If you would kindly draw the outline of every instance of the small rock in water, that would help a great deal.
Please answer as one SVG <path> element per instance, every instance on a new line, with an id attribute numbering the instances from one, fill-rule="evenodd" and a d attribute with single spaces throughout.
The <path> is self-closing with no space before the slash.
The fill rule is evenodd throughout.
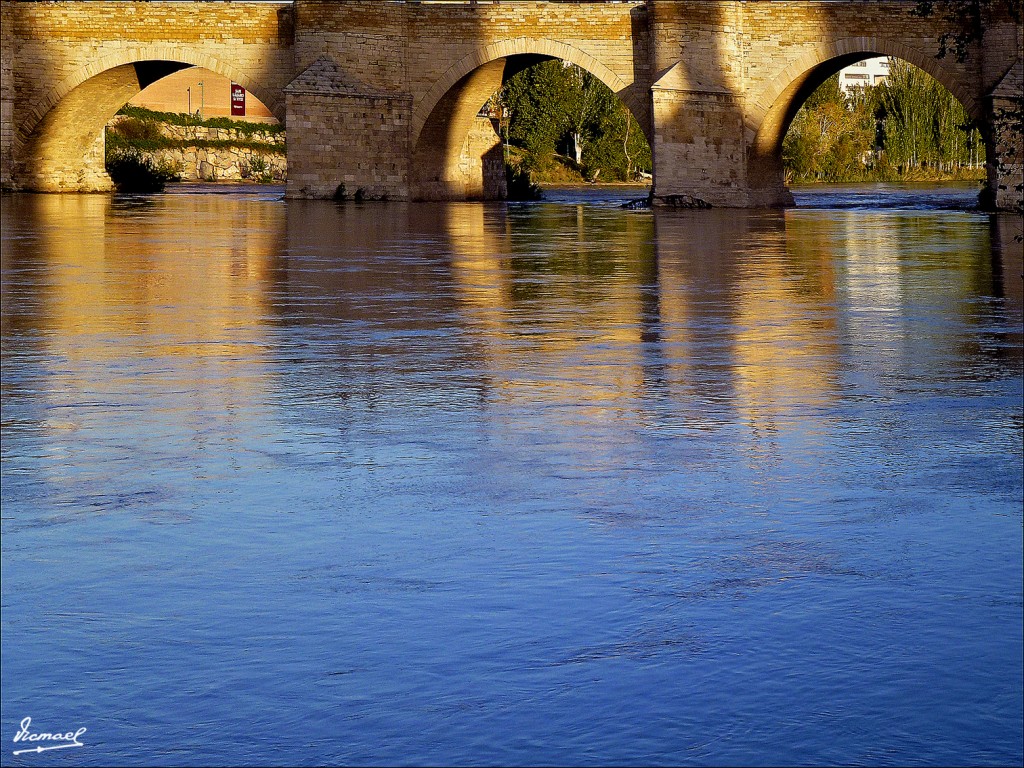
<path id="1" fill-rule="evenodd" d="M 699 198 L 684 194 L 663 195 L 655 198 L 655 204 L 675 208 L 698 209 L 707 209 L 712 208 L 711 204 Z"/>

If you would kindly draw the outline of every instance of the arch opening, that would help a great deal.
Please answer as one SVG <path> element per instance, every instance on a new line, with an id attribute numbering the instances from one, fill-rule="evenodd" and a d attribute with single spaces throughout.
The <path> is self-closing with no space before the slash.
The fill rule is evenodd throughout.
<path id="1" fill-rule="evenodd" d="M 775 80 L 775 89 L 765 94 L 752 110 L 746 126 L 748 145 L 747 177 L 753 204 L 772 205 L 781 200 L 785 205 L 793 205 L 793 198 L 787 187 L 787 169 L 784 156 L 786 137 L 802 108 L 830 87 L 834 90 L 839 74 L 876 58 L 898 62 L 897 67 L 909 67 L 933 83 L 962 109 L 963 123 L 975 125 L 981 130 L 981 140 L 985 142 L 985 128 L 979 104 L 965 93 L 953 76 L 934 59 L 914 51 L 879 41 L 869 46 L 858 40 L 858 44 L 839 42 L 791 64 Z M 844 100 L 847 110 L 864 109 L 865 93 L 874 98 L 879 94 L 871 94 L 869 89 L 885 87 L 873 81 L 858 95 L 852 94 Z M 865 162 L 880 158 L 872 136 L 871 146 L 862 153 Z M 875 131 L 881 137 L 884 126 L 879 123 Z"/>
<path id="2" fill-rule="evenodd" d="M 413 114 L 413 161 L 410 175 L 412 198 L 421 200 L 506 199 L 508 191 L 506 177 L 506 154 L 508 150 L 508 111 L 501 97 L 505 86 L 518 75 L 533 67 L 560 60 L 564 67 L 574 67 L 584 77 L 610 92 L 616 104 L 621 104 L 629 114 L 629 130 L 646 144 L 649 134 L 646 112 L 636 109 L 634 90 L 597 62 L 567 46 L 519 43 L 494 46 L 493 58 L 477 55 L 457 64 L 428 93 Z M 577 138 L 575 160 L 580 161 L 581 138 Z"/>
<path id="3" fill-rule="evenodd" d="M 113 184 L 106 170 L 106 127 L 119 111 L 147 89 L 179 73 L 202 66 L 186 56 L 123 61 L 100 62 L 89 66 L 52 89 L 23 120 L 14 137 L 14 176 L 18 188 L 46 192 L 94 192 L 112 190 Z M 283 106 L 248 89 L 252 86 L 230 69 L 202 57 L 212 73 L 242 84 L 246 91 L 254 95 L 275 122 L 283 118 Z"/>
<path id="4" fill-rule="evenodd" d="M 191 67 L 175 72 L 145 88 L 123 107 L 106 127 L 106 168 L 119 188 L 146 191 L 147 181 L 157 188 L 165 181 L 179 181 L 280 183 L 286 179 L 285 135 L 283 127 L 266 105 L 238 84 L 205 68 Z"/>
<path id="5" fill-rule="evenodd" d="M 782 141 L 782 156 L 787 183 L 920 181 L 981 180 L 985 177 L 985 149 L 982 137 L 963 105 L 942 85 L 921 70 L 898 58 L 881 58 L 862 61 L 830 77 L 799 107 Z"/>

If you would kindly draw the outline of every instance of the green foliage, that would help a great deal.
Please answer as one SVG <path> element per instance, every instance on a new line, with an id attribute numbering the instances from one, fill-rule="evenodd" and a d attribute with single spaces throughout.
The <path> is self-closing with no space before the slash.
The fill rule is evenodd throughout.
<path id="1" fill-rule="evenodd" d="M 841 106 L 845 106 L 845 96 L 839 84 L 839 75 L 837 74 L 829 78 L 816 89 L 807 100 L 804 105 L 809 110 L 814 110 L 826 105 L 837 104 Z"/>
<path id="2" fill-rule="evenodd" d="M 879 86 L 860 88 L 847 95 L 840 89 L 837 74 L 816 90 L 796 114 L 783 143 L 783 160 L 788 177 L 797 182 L 824 181 L 834 182 L 868 180 L 884 181 L 924 177 L 937 178 L 962 175 L 964 169 L 977 169 L 984 161 L 984 149 L 980 135 L 973 127 L 962 105 L 940 84 L 921 70 L 900 60 L 891 60 L 889 81 Z"/>
<path id="3" fill-rule="evenodd" d="M 156 138 L 128 138 L 113 128 L 108 127 L 106 131 L 106 145 L 108 152 L 112 150 L 133 150 L 149 152 L 173 147 L 180 143 L 160 135 Z"/>
<path id="4" fill-rule="evenodd" d="M 164 138 L 158 124 L 154 121 L 133 116 L 115 123 L 111 129 L 113 133 L 129 142 L 157 142 Z"/>
<path id="5" fill-rule="evenodd" d="M 533 182 L 530 170 L 522 164 L 516 165 L 506 163 L 505 168 L 507 187 L 507 199 L 519 201 L 530 200 L 539 200 L 542 196 L 542 191 L 538 184 Z"/>
<path id="6" fill-rule="evenodd" d="M 184 123 L 177 120 L 163 119 L 182 117 L 171 113 L 162 113 L 135 107 L 125 107 L 118 113 L 128 116 L 106 128 L 107 147 L 113 149 L 132 149 L 149 152 L 165 149 L 204 148 L 210 149 L 223 148 L 247 148 L 260 153 L 286 154 L 285 145 L 258 141 L 253 139 L 173 139 L 165 135 L 160 126 L 164 123 L 239 130 L 238 126 L 246 126 L 241 132 L 248 137 L 279 133 L 282 127 L 244 123 L 218 118 L 202 122 Z M 265 131 L 264 127 L 275 129 Z"/>
<path id="7" fill-rule="evenodd" d="M 558 60 L 551 60 L 528 68 L 510 78 L 496 98 L 504 117 L 502 124 L 507 143 L 524 151 L 519 165 L 526 171 L 543 174 L 552 170 L 555 156 L 561 156 L 563 164 L 575 169 L 585 178 L 593 178 L 600 174 L 601 180 L 632 180 L 638 171 L 651 171 L 651 154 L 645 138 L 634 118 L 610 90 L 594 76 L 577 66 Z"/>
<path id="8" fill-rule="evenodd" d="M 878 115 L 884 122 L 884 146 L 890 162 L 895 165 L 914 167 L 924 164 L 947 171 L 971 161 L 981 142 L 964 108 L 949 91 L 921 70 L 900 60 L 892 60 L 888 81 L 878 87 Z"/>
<path id="9" fill-rule="evenodd" d="M 272 123 L 262 123 L 234 120 L 224 117 L 209 118 L 204 120 L 199 119 L 197 115 L 190 115 L 186 113 L 175 113 L 155 111 L 140 107 L 126 105 L 119 110 L 117 114 L 129 116 L 138 120 L 156 123 L 165 123 L 182 126 L 196 126 L 231 129 L 247 135 L 256 134 L 270 134 L 283 133 L 285 129 L 283 125 Z"/>
<path id="10" fill-rule="evenodd" d="M 593 139 L 585 148 L 583 155 L 584 166 L 592 173 L 601 169 L 603 181 L 634 181 L 640 171 L 649 173 L 652 167 L 651 149 L 642 131 L 629 110 L 623 105 L 617 103 L 603 113 L 598 123 L 598 129 Z"/>
<path id="11" fill-rule="evenodd" d="M 241 177 L 245 179 L 251 179 L 260 183 L 268 184 L 273 182 L 274 178 L 273 169 L 269 162 L 262 156 L 257 155 L 242 164 L 240 171 Z"/>
<path id="12" fill-rule="evenodd" d="M 797 181 L 817 180 L 828 181 L 859 180 L 865 176 L 864 158 L 871 150 L 874 137 L 874 126 L 866 109 L 851 109 L 838 84 L 838 74 L 826 81 L 797 113 L 783 142 L 783 162 Z"/>
<path id="13" fill-rule="evenodd" d="M 153 192 L 162 190 L 168 181 L 180 181 L 182 170 L 167 162 L 155 162 L 150 154 L 161 150 L 197 148 L 213 149 L 246 148 L 256 153 L 242 169 L 242 176 L 263 183 L 271 183 L 274 179 L 274 168 L 264 155 L 286 153 L 283 145 L 257 141 L 253 137 L 280 132 L 281 127 L 246 123 L 219 118 L 200 122 L 187 115 L 178 115 L 125 106 L 119 113 L 126 116 L 106 129 L 106 169 L 120 191 Z M 161 125 L 165 123 L 240 130 L 249 138 L 216 140 L 200 139 L 173 139 L 165 135 Z"/>
<path id="14" fill-rule="evenodd" d="M 203 148 L 207 149 L 228 148 L 245 148 L 266 154 L 277 154 L 284 155 L 286 151 L 283 145 L 265 143 L 253 141 L 192 139 L 177 140 L 162 136 L 156 139 L 127 139 L 112 129 L 108 129 L 106 136 L 107 146 L 111 148 L 134 149 L 149 152 L 166 149 Z"/>
<path id="15" fill-rule="evenodd" d="M 107 171 L 119 191 L 148 193 L 162 191 L 168 182 L 180 180 L 180 169 L 176 169 L 164 164 L 157 164 L 150 158 L 137 149 L 131 148 L 120 148 L 112 150 L 108 149 L 105 160 Z"/>

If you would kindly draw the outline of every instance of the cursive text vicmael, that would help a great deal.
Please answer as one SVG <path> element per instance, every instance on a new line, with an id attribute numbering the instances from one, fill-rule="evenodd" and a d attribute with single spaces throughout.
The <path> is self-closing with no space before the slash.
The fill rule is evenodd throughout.
<path id="1" fill-rule="evenodd" d="M 31 723 L 31 717 L 26 717 L 20 722 L 21 730 L 14 737 L 14 742 L 41 742 L 45 741 L 56 742 L 65 742 L 72 743 L 78 746 L 83 746 L 78 740 L 80 736 L 87 731 L 87 727 L 81 727 L 74 731 L 69 731 L 65 733 L 48 733 L 44 732 L 34 733 L 29 730 Z"/>

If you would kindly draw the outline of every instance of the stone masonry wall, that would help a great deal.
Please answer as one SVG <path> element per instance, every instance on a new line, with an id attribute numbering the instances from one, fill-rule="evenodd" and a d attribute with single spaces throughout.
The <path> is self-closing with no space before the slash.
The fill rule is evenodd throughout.
<path id="1" fill-rule="evenodd" d="M 637 46 L 646 43 L 645 34 L 634 35 L 634 30 L 646 27 L 644 0 L 619 3 L 597 2 L 559 3 L 525 0 L 513 2 L 447 3 L 382 3 L 375 0 L 296 0 L 296 65 L 299 72 L 324 55 L 335 58 L 348 75 L 375 91 L 407 93 L 413 96 L 412 144 L 430 112 L 449 87 L 477 66 L 512 53 L 531 53 L 566 58 L 592 71 L 629 102 L 644 129 L 649 127 L 646 52 L 637 57 Z"/>
<path id="2" fill-rule="evenodd" d="M 12 76 L 3 71 L 3 102 L 13 104 L 0 132 L 0 158 L 4 188 L 70 191 L 110 188 L 103 167 L 103 127 L 122 105 L 167 69 L 167 62 L 204 67 L 240 83 L 284 120 L 283 88 L 293 76 L 291 3 L 221 2 L 118 2 L 113 0 L 34 2 L 2 1 L 3 58 L 11 62 Z"/>
<path id="3" fill-rule="evenodd" d="M 13 150 L 15 109 L 14 68 L 14 54 L 16 43 L 14 35 L 13 8 L 11 3 L 1 3 L 0 8 L 0 189 L 8 189 L 12 184 L 12 175 L 14 160 Z"/>
<path id="4" fill-rule="evenodd" d="M 652 55 L 654 122 L 655 195 L 689 194 L 719 205 L 784 205 L 789 197 L 782 180 L 781 145 L 788 123 L 798 106 L 819 83 L 848 63 L 874 55 L 898 56 L 925 70 L 951 90 L 973 116 L 984 120 L 983 98 L 995 84 L 995 73 L 1003 73 L 1021 53 L 1006 41 L 1014 39 L 1004 20 L 995 22 L 996 29 L 963 64 L 936 56 L 942 19 L 923 19 L 912 14 L 914 3 L 892 0 L 867 3 L 802 0 L 652 0 L 649 4 Z"/>
<path id="5" fill-rule="evenodd" d="M 167 164 L 179 170 L 182 181 L 224 181 L 281 182 L 287 178 L 287 163 L 284 155 L 261 152 L 245 147 L 208 148 L 197 147 L 189 147 L 180 149 L 162 149 L 147 153 L 155 162 Z"/>
<path id="6" fill-rule="evenodd" d="M 259 130 L 250 132 L 233 128 L 216 127 L 201 125 L 179 125 L 168 123 L 159 123 L 163 135 L 170 139 L 181 141 L 216 141 L 255 142 L 276 146 L 283 151 L 286 141 L 286 134 L 282 131 L 267 131 Z"/>
<path id="7" fill-rule="evenodd" d="M 281 118 L 283 114 L 283 88 L 293 75 L 292 40 L 284 35 L 291 3 L 233 2 L 177 2 L 173 0 L 149 0 L 145 2 L 122 2 L 115 0 L 32 2 L 4 2 L 4 35 L 9 34 L 13 43 L 11 52 L 21 72 L 32 71 L 32 76 L 14 80 L 15 99 L 23 106 L 16 129 L 21 132 L 30 129 L 52 105 L 51 98 L 112 66 L 131 61 L 166 60 L 201 66 L 226 75 L 247 88 Z"/>
<path id="8" fill-rule="evenodd" d="M 1024 207 L 1024 128 L 1021 124 L 1021 100 L 1024 95 L 1024 65 L 1019 61 L 1007 73 L 994 91 L 990 106 L 994 128 L 990 142 L 992 156 L 1000 158 L 1000 163 L 987 163 L 990 188 L 995 190 L 994 203 L 998 209 L 1021 212 Z"/>
<path id="9" fill-rule="evenodd" d="M 289 163 L 292 169 L 288 176 L 286 196 L 290 197 L 313 198 L 331 198 L 342 184 L 349 196 L 355 195 L 358 191 L 370 198 L 408 199 L 408 135 L 411 99 L 402 97 L 345 95 L 313 92 L 300 93 L 290 92 L 287 97 L 289 117 Z"/>

